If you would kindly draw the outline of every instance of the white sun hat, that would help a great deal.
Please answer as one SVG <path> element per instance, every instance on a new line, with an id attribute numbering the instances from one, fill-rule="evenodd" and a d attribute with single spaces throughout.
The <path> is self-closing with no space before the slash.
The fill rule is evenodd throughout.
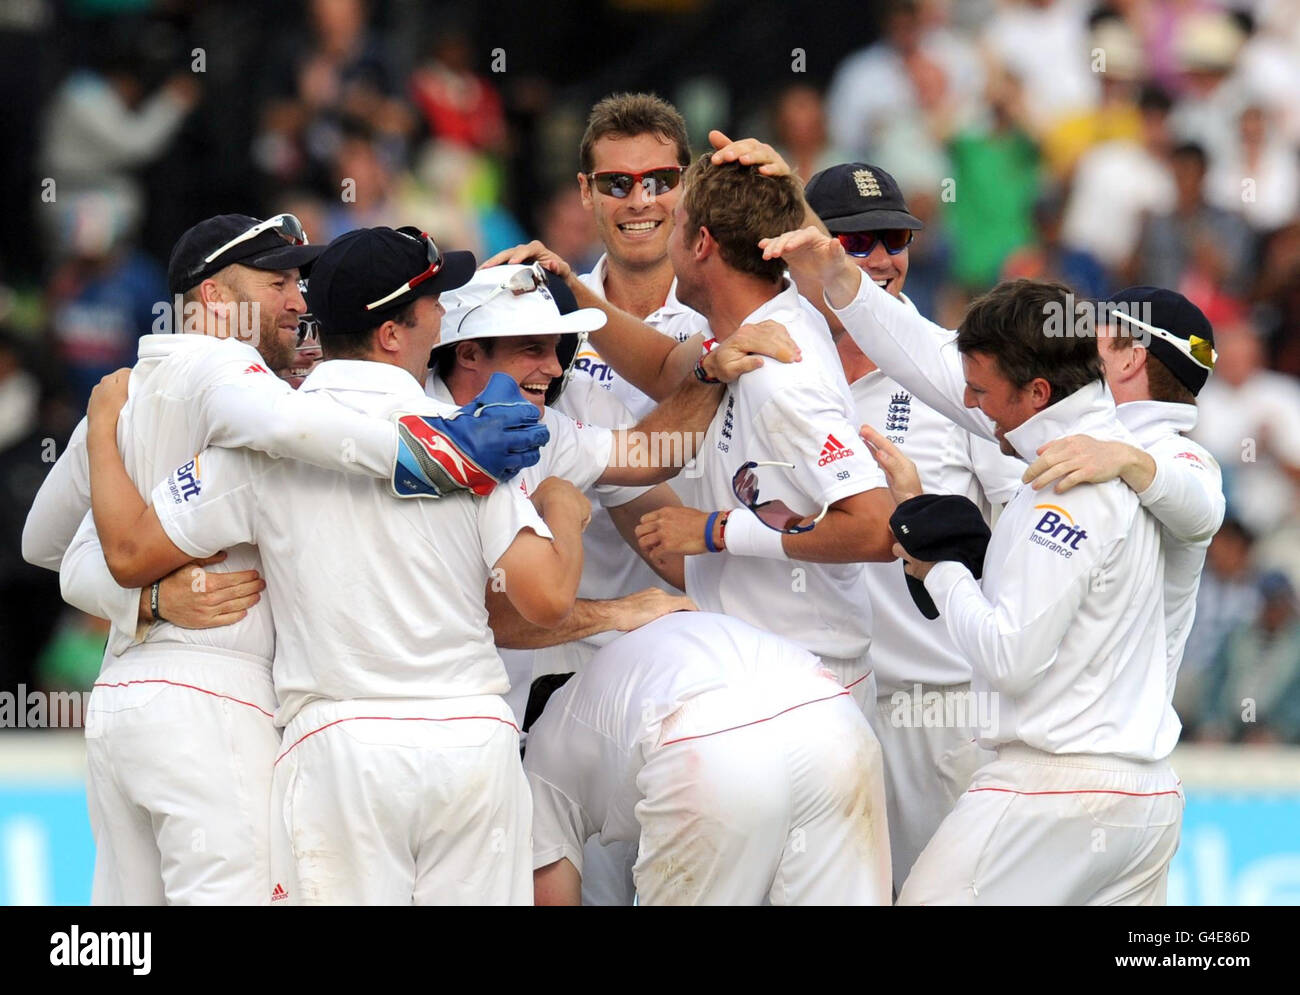
<path id="1" fill-rule="evenodd" d="M 439 345 L 448 345 L 466 340 L 490 337 L 585 333 L 604 327 L 607 319 L 605 313 L 595 308 L 581 308 L 563 315 L 546 281 L 546 271 L 536 264 L 528 265 L 500 265 L 477 271 L 470 281 L 457 289 L 442 294 L 440 300 L 446 311 L 442 319 Z"/>

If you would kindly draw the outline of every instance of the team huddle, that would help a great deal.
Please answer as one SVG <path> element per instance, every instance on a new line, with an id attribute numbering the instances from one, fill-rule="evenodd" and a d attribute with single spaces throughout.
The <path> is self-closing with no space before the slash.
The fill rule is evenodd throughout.
<path id="1" fill-rule="evenodd" d="M 681 115 L 651 94 L 615 94 L 592 108 L 576 180 L 607 252 L 587 275 L 536 241 L 484 260 L 441 248 L 420 227 L 358 229 L 319 247 L 292 215 L 211 217 L 180 237 L 167 268 L 170 293 L 201 316 L 196 334 L 143 336 L 136 366 L 105 378 L 27 517 L 23 556 L 59 573 L 65 600 L 113 625 L 85 723 L 96 904 L 1161 904 L 1182 821 L 1183 793 L 1168 760 L 1181 728 L 1171 703 L 1207 548 L 1225 513 L 1219 467 L 1186 435 L 1215 358 L 1210 323 L 1184 296 L 1152 286 L 1122 290 L 1089 334 L 1075 333 L 1071 289 L 1042 280 L 1006 282 L 975 302 L 955 332 L 926 320 L 904 294 L 910 243 L 921 228 L 886 169 L 858 162 L 825 169 L 803 187 L 770 145 L 711 133 L 714 150 L 692 160 Z M 295 357 L 311 314 L 324 359 L 306 375 Z"/>

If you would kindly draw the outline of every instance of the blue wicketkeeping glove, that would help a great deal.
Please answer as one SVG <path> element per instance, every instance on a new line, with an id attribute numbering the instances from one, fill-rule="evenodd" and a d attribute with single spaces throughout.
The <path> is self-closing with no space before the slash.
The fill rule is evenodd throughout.
<path id="1" fill-rule="evenodd" d="M 522 468 L 536 464 L 540 458 L 539 448 L 549 441 L 549 430 L 539 422 L 540 412 L 534 404 L 523 397 L 514 379 L 497 372 L 476 398 L 450 415 L 436 416 L 410 414 L 397 416 L 398 447 L 391 484 L 397 497 L 439 497 L 466 490 L 481 496 L 489 495 L 498 483 L 512 479 Z"/>

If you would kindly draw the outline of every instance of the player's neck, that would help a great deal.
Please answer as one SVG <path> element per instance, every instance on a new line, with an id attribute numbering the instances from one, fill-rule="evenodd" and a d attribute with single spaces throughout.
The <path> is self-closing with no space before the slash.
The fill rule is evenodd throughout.
<path id="1" fill-rule="evenodd" d="M 853 384 L 878 368 L 876 364 L 867 357 L 848 333 L 842 331 L 835 341 L 837 349 L 848 383 Z"/>
<path id="2" fill-rule="evenodd" d="M 675 275 L 670 260 L 665 256 L 660 262 L 649 268 L 628 268 L 616 263 L 612 257 L 607 256 L 604 278 L 604 292 L 609 303 L 643 320 L 665 303 Z"/>
<path id="3" fill-rule="evenodd" d="M 716 280 L 710 288 L 708 318 L 712 335 L 720 342 L 724 341 L 738 329 L 753 312 L 771 300 L 785 289 L 785 283 L 775 284 L 746 274 L 730 272 L 720 280 Z"/>

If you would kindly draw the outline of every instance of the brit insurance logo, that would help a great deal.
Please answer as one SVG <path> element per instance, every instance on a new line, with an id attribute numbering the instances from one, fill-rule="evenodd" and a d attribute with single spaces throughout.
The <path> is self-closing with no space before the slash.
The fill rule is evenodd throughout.
<path id="1" fill-rule="evenodd" d="M 197 458 L 177 468 L 169 477 L 167 483 L 169 493 L 173 503 L 178 505 L 201 493 L 200 473 Z"/>
<path id="2" fill-rule="evenodd" d="M 1043 514 L 1035 526 L 1029 538 L 1032 542 L 1044 546 L 1065 558 L 1071 558 L 1074 551 L 1078 551 L 1080 543 L 1088 538 L 1086 530 L 1078 526 L 1068 511 L 1059 506 L 1048 504 L 1034 505 L 1035 510 L 1042 510 Z"/>

